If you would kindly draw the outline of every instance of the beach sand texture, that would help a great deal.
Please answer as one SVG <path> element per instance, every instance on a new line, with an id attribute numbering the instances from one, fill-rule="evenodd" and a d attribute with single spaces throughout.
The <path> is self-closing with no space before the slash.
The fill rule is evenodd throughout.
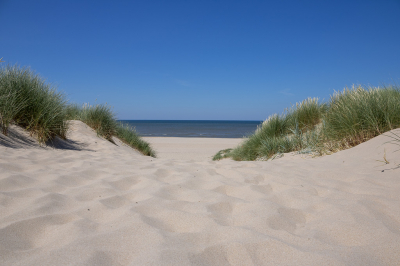
<path id="1" fill-rule="evenodd" d="M 10 137 L 0 136 L 0 265 L 400 265 L 400 151 L 395 152 L 399 147 L 389 142 L 390 138 L 382 135 L 358 146 L 332 155 L 316 158 L 307 158 L 301 155 L 286 155 L 282 158 L 266 162 L 239 162 L 228 160 L 213 162 L 210 158 L 218 150 L 234 146 L 241 140 L 160 138 L 146 138 L 159 153 L 159 158 L 145 157 L 116 140 L 116 145 L 98 137 L 94 131 L 81 122 L 73 121 L 68 141 L 56 141 L 53 147 L 43 148 L 18 127 L 12 127 Z M 384 163 L 384 154 L 389 164 Z"/>

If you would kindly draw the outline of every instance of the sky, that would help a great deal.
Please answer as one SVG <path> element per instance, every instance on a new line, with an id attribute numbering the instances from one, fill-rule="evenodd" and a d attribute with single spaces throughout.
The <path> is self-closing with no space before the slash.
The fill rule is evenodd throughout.
<path id="1" fill-rule="evenodd" d="M 309 97 L 317 97 L 326 102 L 333 93 L 353 85 L 376 86 L 400 84 L 400 0 L 275 1 L 230 0 L 174 1 L 114 1 L 0 0 L 0 58 L 7 64 L 29 67 L 59 90 L 64 92 L 70 103 L 109 104 L 120 119 L 191 120 L 264 120 L 273 113 L 282 113 L 284 109 Z"/>

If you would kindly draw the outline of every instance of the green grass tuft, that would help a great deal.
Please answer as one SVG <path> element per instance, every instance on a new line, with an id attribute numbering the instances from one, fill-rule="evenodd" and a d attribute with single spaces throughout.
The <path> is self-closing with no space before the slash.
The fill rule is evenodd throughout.
<path id="1" fill-rule="evenodd" d="M 216 155 L 214 155 L 213 159 L 214 161 L 219 160 L 230 157 L 230 152 L 234 149 L 227 149 L 219 151 Z"/>
<path id="2" fill-rule="evenodd" d="M 400 127 L 400 92 L 399 88 L 392 86 L 384 88 L 371 88 L 365 89 L 360 86 L 333 94 L 328 103 L 319 103 L 317 98 L 309 98 L 293 106 L 281 115 L 275 114 L 271 116 L 257 129 L 255 133 L 245 140 L 236 148 L 225 154 L 223 158 L 229 157 L 235 160 L 264 160 L 273 158 L 278 154 L 296 151 L 300 153 L 326 154 L 354 146 L 392 129 Z M 221 159 L 219 153 L 213 158 L 217 160 Z"/>
<path id="3" fill-rule="evenodd" d="M 98 135 L 112 142 L 113 142 L 112 136 L 117 136 L 123 141 L 132 147 L 147 155 L 155 157 L 155 152 L 151 149 L 150 145 L 139 137 L 134 130 L 119 124 L 111 107 L 106 104 L 100 104 L 92 106 L 87 104 L 80 107 L 75 104 L 68 104 L 64 95 L 48 84 L 40 77 L 28 68 L 21 68 L 17 66 L 7 66 L 0 68 L 0 124 L 3 134 L 7 135 L 10 123 L 14 123 L 23 127 L 30 131 L 31 135 L 35 135 L 41 144 L 51 140 L 57 136 L 65 139 L 68 128 L 67 120 L 81 120 L 96 131 Z"/>
<path id="4" fill-rule="evenodd" d="M 140 136 L 136 133 L 134 129 L 128 126 L 117 122 L 111 107 L 107 105 L 97 105 L 93 106 L 86 104 L 81 107 L 75 104 L 67 105 L 67 118 L 73 120 L 80 120 L 95 130 L 96 130 L 97 134 L 112 142 L 113 142 L 112 137 L 115 136 L 117 137 L 126 144 L 147 156 L 156 157 L 156 153 L 146 141 L 142 140 Z"/>
<path id="5" fill-rule="evenodd" d="M 325 104 L 320 104 L 317 98 L 309 98 L 295 105 L 288 109 L 281 115 L 276 114 L 272 115 L 258 127 L 255 133 L 244 141 L 243 143 L 233 150 L 227 155 L 235 160 L 253 160 L 269 158 L 278 153 L 282 153 L 296 150 L 300 150 L 310 145 L 311 142 L 302 143 L 310 138 L 310 134 L 302 133 L 308 130 L 314 129 L 321 121 L 323 116 L 327 109 Z M 314 134 L 312 136 L 316 137 L 318 135 Z"/>
<path id="6" fill-rule="evenodd" d="M 116 135 L 117 131 L 117 123 L 115 115 L 111 107 L 105 104 L 98 104 L 93 106 L 85 104 L 82 108 L 79 114 L 79 119 L 95 130 L 96 130 L 97 134 L 101 136 L 110 141 L 112 141 L 112 136 Z"/>
<path id="7" fill-rule="evenodd" d="M 19 111 L 26 106 L 26 100 L 21 97 L 19 91 L 15 91 L 8 85 L 6 80 L 0 78 L 0 124 L 2 128 L 2 133 L 7 136 L 8 132 L 8 128 L 10 124 L 15 118 Z"/>
<path id="8" fill-rule="evenodd" d="M 68 104 L 66 107 L 66 115 L 68 120 L 80 120 L 80 115 L 82 111 L 82 108 L 77 104 Z"/>
<path id="9" fill-rule="evenodd" d="M 299 103 L 298 103 L 289 110 L 285 118 L 287 122 L 289 131 L 295 130 L 296 128 L 303 131 L 305 130 L 309 130 L 313 129 L 316 125 L 320 123 L 323 116 L 327 110 L 327 105 L 320 103 L 318 98 L 309 98 Z M 291 133 L 287 131 L 286 133 Z"/>
<path id="10" fill-rule="evenodd" d="M 378 88 L 371 88 L 365 89 L 360 86 L 350 89 L 346 89 L 342 92 L 338 92 L 331 96 L 327 113 L 325 117 L 325 133 L 328 139 L 334 141 L 343 143 L 343 145 L 353 146 L 400 126 L 400 90 L 393 86 L 382 89 Z"/>
<path id="11" fill-rule="evenodd" d="M 0 103 L 1 123 L 3 132 L 7 133 L 8 124 L 12 121 L 30 131 L 32 135 L 36 135 L 39 141 L 43 143 L 57 136 L 65 139 L 67 130 L 65 106 L 66 106 L 65 96 L 49 85 L 40 77 L 28 68 L 22 68 L 15 66 L 7 66 L 0 69 Z"/>
<path id="12" fill-rule="evenodd" d="M 117 127 L 116 132 L 116 136 L 123 142 L 131 147 L 136 149 L 146 156 L 156 157 L 156 153 L 155 152 L 151 147 L 149 143 L 141 139 L 141 137 L 137 134 L 135 130 L 127 125 L 121 124 L 120 123 Z"/>

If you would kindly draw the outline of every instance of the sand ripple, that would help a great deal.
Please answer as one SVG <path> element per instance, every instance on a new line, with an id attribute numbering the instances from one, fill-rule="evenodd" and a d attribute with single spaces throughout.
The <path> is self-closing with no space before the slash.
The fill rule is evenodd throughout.
<path id="1" fill-rule="evenodd" d="M 177 159 L 144 157 L 121 144 L 117 146 L 99 138 L 83 124 L 75 123 L 70 138 L 84 142 L 84 148 L 72 150 L 32 147 L 13 149 L 0 146 L 0 265 L 400 265 L 400 153 L 396 151 L 383 135 L 354 148 L 324 157 L 315 159 L 289 155 L 271 162 L 236 162 L 228 160 L 212 162 L 205 156 L 203 160 L 195 158 Z M 380 163 L 384 151 L 390 164 Z"/>

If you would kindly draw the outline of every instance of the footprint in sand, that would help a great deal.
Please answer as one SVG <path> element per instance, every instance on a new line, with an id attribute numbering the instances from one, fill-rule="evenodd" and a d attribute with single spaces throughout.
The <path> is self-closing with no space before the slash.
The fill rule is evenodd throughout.
<path id="1" fill-rule="evenodd" d="M 27 176 L 20 174 L 12 174 L 7 177 L 0 179 L 0 187 L 2 191 L 11 191 L 18 190 L 30 187 L 36 184 L 37 182 L 36 180 L 28 176 Z"/>
<path id="2" fill-rule="evenodd" d="M 28 219 L 13 223 L 0 230 L 0 239 L 8 244 L 6 245 L 0 246 L 0 249 L 19 250 L 26 250 L 40 247 L 51 239 L 59 236 L 59 232 L 62 230 L 62 226 L 67 224 L 77 219 L 74 215 L 64 215 L 58 214 L 56 215 L 48 215 L 30 219 Z"/>
<path id="3" fill-rule="evenodd" d="M 246 179 L 245 182 L 247 183 L 251 183 L 257 185 L 261 182 L 264 182 L 265 181 L 265 177 L 262 176 L 262 175 L 259 175 L 255 176 L 251 178 Z"/>
<path id="4" fill-rule="evenodd" d="M 304 213 L 300 210 L 291 208 L 286 208 L 282 207 L 277 210 L 277 214 L 269 218 L 268 217 L 267 223 L 269 227 L 275 230 L 284 230 L 290 233 L 293 233 L 296 229 L 298 224 L 305 224 L 306 220 Z"/>
<path id="5" fill-rule="evenodd" d="M 233 221 L 232 216 L 233 208 L 233 204 L 229 202 L 218 202 L 218 203 L 207 205 L 207 210 L 211 213 L 211 217 L 219 224 L 225 226 L 229 226 L 231 225 Z"/>
<path id="6" fill-rule="evenodd" d="M 125 197 L 119 196 L 114 196 L 112 197 L 111 197 L 100 200 L 101 203 L 107 207 L 113 209 L 119 208 L 125 205 L 129 202 Z"/>
<path id="7" fill-rule="evenodd" d="M 125 177 L 115 181 L 109 182 L 110 185 L 117 189 L 121 190 L 126 191 L 132 188 L 132 187 L 140 182 L 140 177 L 128 176 L 126 177 Z"/>

